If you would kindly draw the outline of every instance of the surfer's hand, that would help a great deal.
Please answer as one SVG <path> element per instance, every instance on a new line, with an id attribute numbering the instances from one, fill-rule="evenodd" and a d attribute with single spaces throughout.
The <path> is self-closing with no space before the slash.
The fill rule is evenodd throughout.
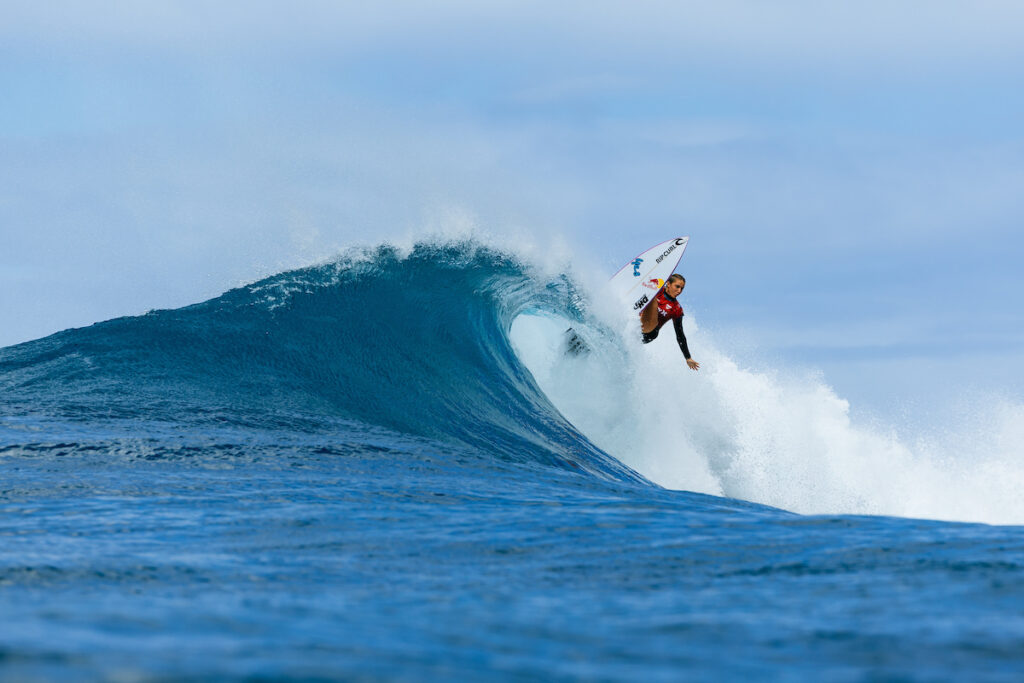
<path id="1" fill-rule="evenodd" d="M 695 371 L 699 370 L 700 364 L 692 359 L 686 359 L 686 363 L 690 369 Z"/>

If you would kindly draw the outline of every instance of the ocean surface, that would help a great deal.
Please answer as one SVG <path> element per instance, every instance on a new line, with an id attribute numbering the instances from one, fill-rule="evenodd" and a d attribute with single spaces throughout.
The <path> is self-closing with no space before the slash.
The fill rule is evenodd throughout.
<path id="1" fill-rule="evenodd" d="M 882 426 L 857 424 L 843 400 L 817 379 L 753 372 L 723 352 L 690 314 L 685 325 L 702 372 L 688 373 L 671 338 L 640 346 L 630 317 L 612 312 L 569 275 L 552 274 L 522 257 L 477 242 L 420 244 L 408 251 L 382 246 L 256 282 L 194 306 L 120 318 L 0 350 L 0 680 L 749 680 L 1023 680 L 1024 671 L 1024 516 L 1020 408 L 994 405 L 979 431 L 907 439 Z M 566 354 L 564 331 L 571 326 L 587 346 L 585 354 Z"/>

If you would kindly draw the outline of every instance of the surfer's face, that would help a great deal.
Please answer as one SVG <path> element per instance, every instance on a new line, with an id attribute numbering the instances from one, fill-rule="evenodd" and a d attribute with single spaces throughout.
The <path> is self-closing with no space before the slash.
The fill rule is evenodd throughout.
<path id="1" fill-rule="evenodd" d="M 685 285 L 684 281 L 680 280 L 675 281 L 665 285 L 665 290 L 669 296 L 674 298 L 679 296 Z"/>

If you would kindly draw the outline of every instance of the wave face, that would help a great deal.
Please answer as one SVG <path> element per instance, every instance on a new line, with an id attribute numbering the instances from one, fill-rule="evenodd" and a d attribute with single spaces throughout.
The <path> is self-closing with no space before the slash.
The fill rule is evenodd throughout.
<path id="1" fill-rule="evenodd" d="M 524 310 L 541 311 L 571 319 L 580 317 L 571 284 L 565 279 L 541 280 L 517 259 L 471 242 L 441 245 L 420 244 L 405 256 L 388 246 L 351 255 L 333 263 L 282 273 L 193 306 L 107 321 L 0 351 L 0 372 L 6 413 L 67 420 L 150 420 L 179 424 L 317 428 L 329 421 L 343 421 L 469 447 L 506 460 L 552 465 L 616 478 L 639 479 L 630 469 L 593 446 L 553 408 L 514 354 L 507 335 L 513 319 Z"/>

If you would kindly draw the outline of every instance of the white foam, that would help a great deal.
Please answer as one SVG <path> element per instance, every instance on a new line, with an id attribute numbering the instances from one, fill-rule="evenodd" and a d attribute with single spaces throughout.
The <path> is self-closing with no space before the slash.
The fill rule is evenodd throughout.
<path id="1" fill-rule="evenodd" d="M 511 337 L 518 354 L 556 407 L 598 446 L 661 486 L 739 498 L 807 514 L 826 513 L 877 514 L 996 523 L 1024 524 L 1024 463 L 1020 457 L 1024 440 L 1024 406 L 993 398 L 976 406 L 969 419 L 940 433 L 923 433 L 908 438 L 906 425 L 860 424 L 851 419 L 850 406 L 819 378 L 782 370 L 747 369 L 718 350 L 711 336 L 702 333 L 689 315 L 685 322 L 692 353 L 703 365 L 698 374 L 686 367 L 670 332 L 647 346 L 639 343 L 635 320 L 611 313 L 612 335 L 584 326 L 577 328 L 592 348 L 591 354 L 574 357 L 563 354 L 566 320 L 523 315 L 513 323 Z"/>

